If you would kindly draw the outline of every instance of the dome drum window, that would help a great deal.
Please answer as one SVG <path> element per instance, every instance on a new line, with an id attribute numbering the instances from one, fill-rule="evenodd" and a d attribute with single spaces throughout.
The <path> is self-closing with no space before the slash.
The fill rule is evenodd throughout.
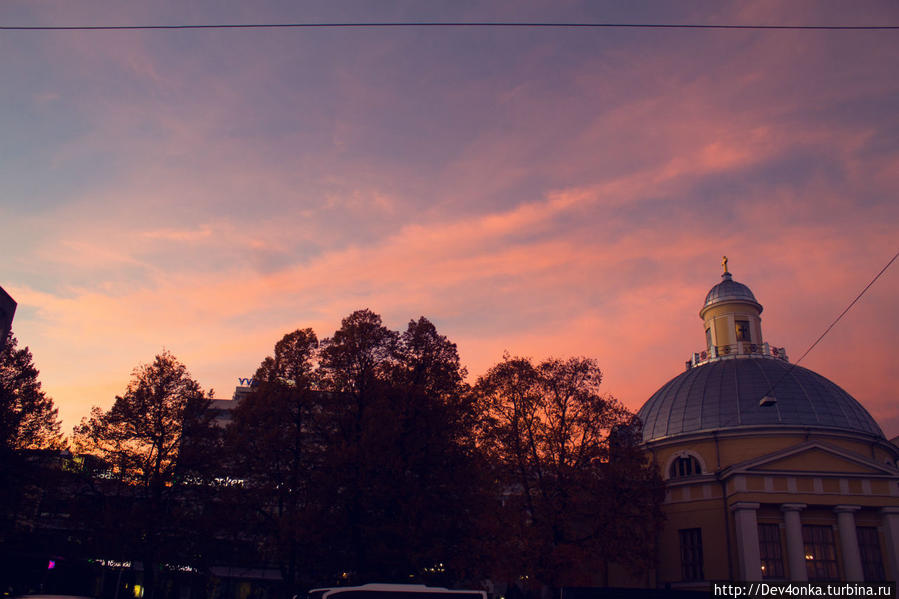
<path id="1" fill-rule="evenodd" d="M 673 479 L 684 478 L 703 474 L 704 470 L 702 463 L 696 455 L 686 452 L 678 452 L 671 461 L 667 471 L 669 479 Z"/>

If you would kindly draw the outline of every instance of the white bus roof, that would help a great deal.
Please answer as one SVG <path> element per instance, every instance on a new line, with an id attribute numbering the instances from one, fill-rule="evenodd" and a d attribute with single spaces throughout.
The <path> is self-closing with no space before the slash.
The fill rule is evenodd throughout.
<path id="1" fill-rule="evenodd" d="M 322 593 L 322 598 L 326 599 L 329 595 L 352 591 L 390 592 L 395 593 L 399 592 L 445 594 L 478 593 L 485 597 L 485 592 L 481 590 L 453 590 L 442 587 L 431 587 L 420 584 L 369 583 L 364 585 L 349 587 L 329 587 L 309 590 L 309 594 L 318 592 Z"/>

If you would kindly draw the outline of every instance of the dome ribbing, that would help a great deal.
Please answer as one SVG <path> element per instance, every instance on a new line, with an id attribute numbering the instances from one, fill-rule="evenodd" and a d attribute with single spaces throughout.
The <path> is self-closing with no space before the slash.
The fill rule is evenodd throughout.
<path id="1" fill-rule="evenodd" d="M 714 361 L 692 368 L 672 379 L 654 394 L 637 413 L 643 424 L 643 441 L 707 431 L 761 426 L 780 427 L 813 427 L 858 432 L 884 439 L 881 429 L 863 406 L 836 384 L 812 371 L 775 358 L 761 357 L 742 357 Z M 772 395 L 777 399 L 774 405 L 762 407 L 758 402 L 776 382 Z"/>

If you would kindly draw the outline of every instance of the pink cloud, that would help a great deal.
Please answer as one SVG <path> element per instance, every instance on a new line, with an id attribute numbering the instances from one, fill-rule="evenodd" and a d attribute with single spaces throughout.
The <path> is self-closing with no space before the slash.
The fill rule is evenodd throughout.
<path id="1" fill-rule="evenodd" d="M 76 347 L 92 361 L 114 362 L 118 372 L 128 372 L 137 362 L 148 359 L 164 344 L 197 361 L 196 372 L 217 372 L 214 363 L 234 365 L 236 355 L 246 363 L 241 372 L 251 370 L 280 335 L 293 326 L 314 326 L 323 337 L 336 327 L 340 317 L 362 305 L 389 312 L 396 328 L 421 312 L 436 319 L 466 320 L 476 317 L 465 305 L 486 306 L 515 313 L 532 313 L 536 320 L 447 334 L 457 340 L 473 375 L 482 372 L 506 350 L 541 357 L 564 354 L 598 355 L 606 372 L 607 386 L 634 410 L 702 344 L 697 312 L 706 289 L 716 282 L 718 247 L 743 257 L 733 262 L 741 280 L 755 287 L 761 301 L 768 307 L 790 299 L 788 292 L 765 296 L 753 282 L 753 273 L 772 270 L 798 277 L 799 289 L 850 284 L 844 273 L 837 279 L 821 276 L 833 265 L 832 257 L 852 250 L 843 243 L 820 244 L 820 232 L 768 226 L 765 243 L 715 232 L 698 239 L 687 221 L 675 224 L 661 237 L 656 230 L 636 228 L 612 241 L 582 245 L 568 238 L 582 239 L 585 233 L 566 229 L 543 241 L 514 241 L 513 236 L 543 229 L 547 220 L 601 201 L 602 189 L 557 192 L 544 199 L 499 213 L 426 227 L 409 225 L 375 246 L 353 247 L 325 253 L 311 262 L 268 274 L 237 268 L 227 272 L 171 274 L 157 277 L 155 285 L 117 296 L 77 289 L 72 297 L 62 298 L 23 289 L 14 290 L 23 303 L 37 307 L 48 351 L 54 363 Z M 63 377 L 57 387 L 51 374 L 47 385 L 57 396 L 76 385 Z M 632 270 L 635 258 L 657 264 L 646 273 Z M 768 338 L 776 342 L 798 334 L 767 329 Z M 249 328 L 224 323 L 247 318 L 260 321 Z M 220 369 L 210 384 L 227 393 Z M 811 313 L 817 319 L 835 312 L 832 305 Z M 576 289 L 601 297 L 601 302 L 578 296 Z M 121 330 L 129 330 L 128 340 L 121 339 Z M 784 247 L 796 248 L 800 251 L 783 253 Z M 815 259 L 802 259 L 804 250 Z M 765 218 L 763 212 L 747 220 Z M 867 369 L 884 367 L 872 362 Z"/>
<path id="2" fill-rule="evenodd" d="M 199 229 L 165 229 L 142 232 L 143 236 L 150 239 L 157 239 L 171 241 L 183 241 L 188 242 L 208 239 L 212 234 L 211 228 L 205 226 Z"/>

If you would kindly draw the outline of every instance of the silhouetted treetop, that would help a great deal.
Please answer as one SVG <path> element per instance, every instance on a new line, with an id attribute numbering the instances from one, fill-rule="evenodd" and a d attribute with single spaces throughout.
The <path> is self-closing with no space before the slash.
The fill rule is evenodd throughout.
<path id="1" fill-rule="evenodd" d="M 399 338 L 396 352 L 398 363 L 397 382 L 420 387 L 426 392 L 438 396 L 457 392 L 464 381 L 467 371 L 461 364 L 456 345 L 437 332 L 436 328 L 429 320 L 422 316 L 416 321 L 411 319 L 406 330 Z"/>
<path id="2" fill-rule="evenodd" d="M 149 486 L 160 486 L 171 480 L 185 433 L 201 421 L 209 419 L 208 407 L 211 400 L 205 396 L 199 385 L 190 375 L 185 365 L 168 351 L 156 356 L 152 363 L 138 366 L 134 371 L 124 394 L 117 397 L 108 412 L 94 406 L 89 419 L 85 418 L 75 430 L 77 442 L 89 452 L 99 454 L 115 465 L 123 476 L 136 479 Z"/>
<path id="3" fill-rule="evenodd" d="M 60 446 L 62 442 L 58 412 L 52 400 L 42 391 L 38 376 L 39 372 L 34 365 L 32 355 L 28 347 L 17 349 L 17 340 L 13 334 L 9 333 L 6 339 L 6 344 L 0 347 L 0 449 L 7 452 L 22 449 L 50 448 Z"/>
<path id="4" fill-rule="evenodd" d="M 588 358 L 548 359 L 536 365 L 528 358 L 506 356 L 477 381 L 474 392 L 482 413 L 479 425 L 479 443 L 500 482 L 505 497 L 496 517 L 511 537 L 509 569 L 531 573 L 537 580 L 552 586 L 585 584 L 612 559 L 634 569 L 650 565 L 652 544 L 647 542 L 630 551 L 619 551 L 631 538 L 652 539 L 658 528 L 661 479 L 637 445 L 639 436 L 627 433 L 634 424 L 633 416 L 613 397 L 599 393 L 602 374 L 595 361 Z M 609 437 L 615 433 L 614 453 Z"/>
<path id="5" fill-rule="evenodd" d="M 143 563 L 145 597 L 152 598 L 157 590 L 156 580 L 162 563 L 167 559 L 182 560 L 196 540 L 192 500 L 187 499 L 189 493 L 203 486 L 200 474 L 206 471 L 214 454 L 210 446 L 217 438 L 212 424 L 211 399 L 205 395 L 184 364 L 167 350 L 148 363 L 135 368 L 125 391 L 107 411 L 94 407 L 89 418 L 85 418 L 75 430 L 75 442 L 81 451 L 102 457 L 114 468 L 128 501 L 111 503 L 124 509 L 118 525 L 129 540 L 129 552 Z"/>
<path id="6" fill-rule="evenodd" d="M 314 370 L 317 349 L 319 345 L 317 337 L 311 328 L 305 328 L 289 333 L 276 343 L 274 350 L 274 356 L 270 356 L 264 359 L 256 373 L 255 380 L 259 383 L 265 382 L 272 383 L 279 382 L 293 386 L 303 386 L 309 382 Z"/>
<path id="7" fill-rule="evenodd" d="M 342 326 L 333 336 L 324 340 L 319 354 L 321 378 L 324 386 L 332 391 L 352 393 L 358 395 L 365 394 L 377 380 L 384 378 L 391 364 L 398 340 L 398 334 L 384 326 L 380 316 L 368 309 L 363 309 L 354 312 L 342 320 Z"/>

